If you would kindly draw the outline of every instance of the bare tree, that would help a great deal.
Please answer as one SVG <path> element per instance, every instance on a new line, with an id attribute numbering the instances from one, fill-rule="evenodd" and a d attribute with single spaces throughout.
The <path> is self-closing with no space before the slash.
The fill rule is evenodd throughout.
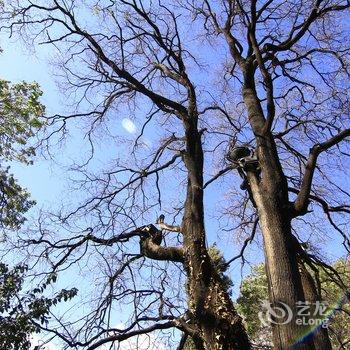
<path id="1" fill-rule="evenodd" d="M 68 213 L 61 212 L 56 221 L 70 232 L 66 238 L 45 237 L 46 229 L 39 230 L 41 236 L 26 241 L 26 245 L 43 247 L 37 258 L 49 257 L 54 271 L 66 269 L 74 263 L 99 254 L 107 263 L 109 276 L 93 312 L 86 317 L 81 328 L 73 334 L 63 322 L 60 330 L 50 329 L 72 346 L 81 346 L 94 349 L 101 345 L 160 329 L 177 328 L 192 337 L 198 349 L 249 349 L 249 342 L 241 322 L 208 255 L 204 217 L 203 192 L 223 177 L 232 179 L 231 170 L 236 169 L 243 180 L 240 190 L 236 190 L 229 213 L 241 231 L 249 232 L 238 258 L 243 256 L 247 243 L 257 238 L 256 231 L 262 232 L 271 300 L 274 305 L 287 304 L 295 313 L 297 303 L 307 299 L 317 300 L 317 269 L 322 268 L 334 273 L 321 259 L 308 253 L 300 244 L 314 224 L 321 207 L 330 225 L 319 226 L 319 231 L 331 227 L 342 237 L 344 248 L 349 251 L 350 241 L 343 227 L 348 221 L 350 195 L 341 179 L 347 169 L 349 125 L 349 46 L 346 19 L 350 5 L 348 1 L 238 1 L 186 1 L 175 4 L 170 2 L 49 0 L 45 1 L 11 1 L 3 16 L 8 22 L 2 26 L 22 35 L 37 38 L 56 47 L 60 56 L 64 87 L 76 103 L 74 114 L 53 116 L 49 140 L 67 131 L 70 123 L 77 119 L 87 126 L 86 135 L 90 145 L 90 157 L 78 169 L 83 177 L 79 185 L 87 191 L 86 199 Z M 143 120 L 141 135 L 136 139 L 131 156 L 121 156 L 99 174 L 87 170 L 98 149 L 98 128 L 115 121 L 125 110 L 134 115 L 135 120 Z M 319 332 L 304 342 L 298 343 L 306 327 L 297 325 L 294 319 L 289 324 L 277 324 L 272 328 L 275 349 L 330 349 L 326 332 Z M 186 273 L 188 298 L 187 311 L 173 303 L 165 286 L 170 278 L 167 261 Z M 135 309 L 129 326 L 123 330 L 110 327 L 110 313 L 115 302 L 125 303 L 130 295 L 134 296 Z M 135 272 L 140 261 L 163 261 L 158 279 L 153 280 L 149 289 L 141 287 L 142 276 Z M 164 206 L 174 221 L 168 224 L 158 219 L 159 228 L 144 223 Z M 152 130 L 152 146 L 141 147 L 145 130 Z M 213 167 L 210 160 L 220 158 L 218 173 L 204 180 Z M 187 188 L 171 201 L 175 182 Z M 305 275 L 304 263 L 312 266 L 316 276 Z M 160 230 L 173 232 L 163 245 Z M 86 231 L 78 233 L 83 221 L 92 226 Z M 132 248 L 135 238 L 141 242 L 137 254 Z M 317 238 L 315 231 L 307 239 Z M 228 148 L 228 162 L 223 161 Z"/>

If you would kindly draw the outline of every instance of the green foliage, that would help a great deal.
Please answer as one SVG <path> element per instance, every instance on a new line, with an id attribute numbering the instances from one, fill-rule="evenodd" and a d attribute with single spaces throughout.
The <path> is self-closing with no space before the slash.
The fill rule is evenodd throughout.
<path id="1" fill-rule="evenodd" d="M 25 219 L 23 215 L 35 202 L 29 200 L 29 193 L 17 183 L 12 174 L 9 173 L 9 167 L 4 167 L 4 162 L 16 160 L 28 164 L 32 162 L 31 157 L 35 154 L 33 146 L 28 146 L 28 141 L 35 133 L 39 129 L 43 126 L 42 117 L 44 115 L 45 109 L 39 100 L 42 94 L 37 83 L 29 83 L 23 82 L 16 84 L 11 84 L 7 81 L 0 79 L 0 228 L 5 229 L 18 229 Z"/>
<path id="2" fill-rule="evenodd" d="M 0 262 L 0 349 L 19 350 L 27 350 L 30 346 L 29 334 L 40 331 L 39 325 L 48 323 L 49 315 L 49 311 L 51 306 L 55 305 L 62 300 L 67 301 L 73 298 L 77 293 L 77 289 L 65 290 L 60 291 L 57 295 L 52 298 L 46 298 L 43 295 L 48 286 L 56 281 L 56 275 L 50 275 L 43 284 L 27 292 L 23 292 L 24 279 L 27 267 L 23 265 L 18 265 L 11 269 L 6 265 Z"/>
<path id="3" fill-rule="evenodd" d="M 35 327 L 30 322 L 29 324 L 27 314 L 20 309 L 20 305 L 13 305 L 13 300 L 20 291 L 22 286 L 23 280 L 22 274 L 26 271 L 26 266 L 16 266 L 13 270 L 9 270 L 8 266 L 4 264 L 0 264 L 0 349 L 16 349 L 14 348 L 22 349 L 28 349 L 30 345 L 29 338 L 28 339 L 29 334 L 35 331 Z"/>
<path id="4" fill-rule="evenodd" d="M 349 348 L 350 332 L 350 305 L 349 300 L 345 300 L 345 291 L 338 286 L 324 271 L 321 271 L 320 276 L 322 292 L 323 298 L 332 310 L 341 307 L 341 310 L 335 312 L 330 323 L 330 327 L 333 331 L 329 332 L 333 348 L 336 349 L 341 347 L 339 345 L 346 342 L 345 350 Z M 347 293 L 349 293 L 350 281 L 350 262 L 343 259 L 339 259 L 332 265 L 339 275 L 347 287 Z M 341 300 L 345 303 L 338 305 Z"/>
<path id="5" fill-rule="evenodd" d="M 34 148 L 27 145 L 28 139 L 33 136 L 38 129 L 42 127 L 43 123 L 41 118 L 46 110 L 39 100 L 42 95 L 42 92 L 37 83 L 29 83 L 23 82 L 16 84 L 10 84 L 8 81 L 0 80 L 0 158 L 2 161 L 7 160 L 18 160 L 25 163 L 31 163 L 31 158 L 34 154 Z"/>
<path id="6" fill-rule="evenodd" d="M 3 228 L 18 229 L 25 219 L 23 213 L 27 212 L 30 208 L 35 202 L 29 199 L 29 193 L 19 185 L 14 178 L 12 174 L 9 174 L 9 168 L 3 169 L 0 168 L 0 227 Z"/>
<path id="7" fill-rule="evenodd" d="M 261 305 L 264 300 L 268 300 L 268 286 L 264 263 L 254 267 L 252 273 L 242 281 L 241 289 L 241 293 L 237 301 L 237 310 L 240 315 L 244 317 L 245 322 L 248 333 L 251 339 L 256 340 L 262 339 L 262 333 L 265 339 L 271 336 L 270 330 L 263 326 L 259 319 L 258 314 L 261 310 Z M 331 331 L 329 333 L 333 347 L 338 348 L 340 344 L 350 339 L 350 324 L 349 320 L 350 310 L 350 305 L 348 303 L 341 306 L 344 311 L 340 310 L 335 313 L 330 322 Z M 345 291 L 336 284 L 333 279 L 322 270 L 319 271 L 319 276 L 322 292 L 322 298 L 329 309 L 333 309 L 339 306 L 339 301 L 344 298 Z M 350 285 L 350 264 L 341 258 L 332 265 L 341 277 L 346 286 Z"/>
<path id="8" fill-rule="evenodd" d="M 226 262 L 222 254 L 215 244 L 208 248 L 208 252 L 211 259 L 223 283 L 225 290 L 230 294 L 228 295 L 232 295 L 231 287 L 233 286 L 233 283 L 229 276 L 225 274 L 227 270 L 228 266 L 227 267 Z"/>
<path id="9" fill-rule="evenodd" d="M 259 320 L 258 315 L 259 311 L 261 311 L 261 305 L 264 300 L 268 300 L 268 285 L 267 278 L 265 272 L 265 264 L 261 264 L 253 267 L 252 273 L 243 280 L 241 286 L 239 299 L 238 297 L 237 302 L 237 309 L 238 313 L 244 317 L 248 334 L 253 338 L 257 335 L 261 328 L 261 324 Z"/>
<path id="10" fill-rule="evenodd" d="M 12 174 L 9 173 L 9 167 L 3 166 L 6 162 L 16 160 L 26 164 L 31 164 L 31 158 L 34 154 L 34 148 L 28 145 L 28 141 L 43 124 L 41 118 L 44 113 L 44 108 L 39 99 L 42 93 L 37 84 L 24 82 L 17 84 L 11 84 L 4 80 L 0 80 L 0 229 L 18 229 L 25 220 L 24 215 L 35 202 L 29 199 L 29 193 L 18 184 Z M 75 290 L 62 292 L 51 299 L 45 298 L 42 294 L 49 283 L 55 282 L 51 276 L 47 282 L 32 291 L 23 292 L 24 278 L 27 267 L 23 265 L 15 266 L 12 270 L 5 263 L 0 263 L 0 349 L 24 350 L 30 347 L 29 334 L 38 331 L 38 327 L 35 323 L 42 324 L 48 321 L 49 308 L 62 299 L 67 300 L 76 294 Z"/>
<path id="11" fill-rule="evenodd" d="M 196 350 L 196 347 L 191 337 L 187 337 L 185 344 L 183 348 L 183 350 Z"/>

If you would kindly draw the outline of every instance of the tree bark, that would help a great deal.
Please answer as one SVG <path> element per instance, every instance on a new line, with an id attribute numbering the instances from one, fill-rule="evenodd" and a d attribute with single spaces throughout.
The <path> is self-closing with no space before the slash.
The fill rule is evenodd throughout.
<path id="1" fill-rule="evenodd" d="M 196 120 L 192 119 L 185 122 L 186 138 L 186 151 L 184 155 L 184 160 L 188 173 L 188 181 L 184 215 L 181 228 L 184 236 L 184 248 L 185 266 L 188 277 L 189 308 L 199 329 L 207 350 L 243 350 L 250 349 L 249 340 L 241 320 L 236 311 L 233 304 L 212 264 L 205 245 L 205 235 L 203 201 L 203 153 L 200 134 L 197 129 Z"/>
<path id="2" fill-rule="evenodd" d="M 268 163 L 268 158 L 265 154 L 264 160 L 261 164 L 262 168 L 262 179 L 260 180 L 256 172 L 248 171 L 247 173 L 249 185 L 253 195 L 258 211 L 260 225 L 263 235 L 266 266 L 268 277 L 270 301 L 273 307 L 277 307 L 283 303 L 288 306 L 292 313 L 292 318 L 290 322 L 284 324 L 278 320 L 272 326 L 274 348 L 280 350 L 292 349 L 305 350 L 315 350 L 312 340 L 308 340 L 304 343 L 298 343 L 306 331 L 304 326 L 298 326 L 296 322 L 297 308 L 297 303 L 305 301 L 300 274 L 298 268 L 296 253 L 293 248 L 291 228 L 291 221 L 288 210 L 288 199 L 284 190 L 284 185 L 279 181 L 280 177 L 274 174 L 270 167 L 269 172 L 270 176 L 266 177 L 266 171 L 264 174 L 264 161 Z"/>
<path id="3" fill-rule="evenodd" d="M 297 303 L 305 301 L 300 274 L 298 268 L 296 252 L 293 248 L 292 240 L 290 206 L 288 195 L 288 184 L 281 165 L 273 136 L 270 130 L 266 128 L 267 122 L 256 90 L 254 77 L 255 69 L 251 60 L 242 65 L 244 80 L 242 93 L 244 102 L 247 109 L 249 122 L 256 139 L 256 153 L 259 164 L 258 168 L 250 168 L 244 169 L 247 176 L 249 190 L 258 212 L 259 222 L 263 236 L 266 267 L 268 278 L 270 301 L 273 307 L 277 307 L 284 303 L 292 312 L 292 320 L 285 324 L 276 322 L 272 326 L 274 349 L 279 350 L 295 349 L 302 350 L 315 350 L 312 340 L 302 344 L 297 343 L 304 333 L 304 327 L 296 325 Z"/>

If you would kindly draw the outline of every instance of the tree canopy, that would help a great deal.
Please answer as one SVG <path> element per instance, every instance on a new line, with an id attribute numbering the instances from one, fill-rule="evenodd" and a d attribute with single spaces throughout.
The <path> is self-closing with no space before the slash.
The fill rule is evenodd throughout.
<path id="1" fill-rule="evenodd" d="M 45 290 L 55 282 L 57 277 L 55 275 L 49 276 L 45 282 L 38 286 L 28 290 L 24 287 L 26 274 L 28 269 L 26 265 L 22 264 L 16 266 L 11 269 L 8 265 L 1 263 L 0 266 L 0 345 L 2 349 L 27 350 L 31 347 L 31 336 L 35 333 L 39 332 L 49 321 L 50 317 L 49 315 L 50 307 L 57 304 L 62 301 L 68 301 L 76 295 L 78 289 L 65 290 L 61 290 L 53 297 L 49 298 L 44 295 Z"/>
<path id="2" fill-rule="evenodd" d="M 34 153 L 34 149 L 32 145 L 28 145 L 28 139 L 34 135 L 36 130 L 40 129 L 43 122 L 41 118 L 44 114 L 44 106 L 40 103 L 39 99 L 42 93 L 37 84 L 24 82 L 13 84 L 4 80 L 0 80 L 0 183 L 0 225 L 2 230 L 7 229 L 18 229 L 24 221 L 24 214 L 34 203 L 29 197 L 29 193 L 19 185 L 9 170 L 8 162 L 14 160 L 29 164 Z"/>

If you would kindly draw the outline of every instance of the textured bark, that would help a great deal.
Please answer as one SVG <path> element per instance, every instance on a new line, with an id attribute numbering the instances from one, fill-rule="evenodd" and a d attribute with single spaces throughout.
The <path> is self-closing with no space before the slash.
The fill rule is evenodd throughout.
<path id="1" fill-rule="evenodd" d="M 275 348 L 283 350 L 288 349 L 295 345 L 293 348 L 298 349 L 314 349 L 312 341 L 308 341 L 306 344 L 294 345 L 305 333 L 305 326 L 296 326 L 295 319 L 297 312 L 296 306 L 299 301 L 304 301 L 304 297 L 300 277 L 298 270 L 296 257 L 291 244 L 289 243 L 288 236 L 290 236 L 290 225 L 288 221 L 278 209 L 278 204 L 268 197 L 265 201 L 260 217 L 262 230 L 264 239 L 264 244 L 270 289 L 270 298 L 273 305 L 278 305 L 279 302 L 283 302 L 289 306 L 293 313 L 292 321 L 288 324 L 284 325 L 277 324 L 273 326 L 273 333 Z"/>
<path id="2" fill-rule="evenodd" d="M 184 262 L 183 252 L 182 248 L 178 247 L 162 247 L 156 244 L 149 238 L 146 239 L 141 239 L 140 244 L 140 252 L 146 256 L 152 259 L 159 260 L 166 260 L 166 261 L 170 260 L 174 262 Z"/>
<path id="3" fill-rule="evenodd" d="M 187 144 L 184 159 L 188 172 L 188 178 L 187 193 L 182 228 L 184 239 L 184 246 L 185 266 L 188 277 L 189 308 L 200 331 L 200 336 L 203 338 L 206 350 L 222 349 L 233 350 L 244 350 L 250 348 L 249 341 L 241 320 L 237 313 L 212 264 L 205 245 L 205 235 L 203 201 L 203 154 L 201 142 L 201 136 L 197 129 L 196 122 L 192 120 L 185 123 Z"/>
<path id="4" fill-rule="evenodd" d="M 282 169 L 272 134 L 266 127 L 266 121 L 255 88 L 253 68 L 247 64 L 245 68 L 245 82 L 243 90 L 243 97 L 248 113 L 249 120 L 256 137 L 257 147 L 256 152 L 259 162 L 259 169 L 245 169 L 247 176 L 249 193 L 252 201 L 258 212 L 260 226 L 263 234 L 265 257 L 269 283 L 269 294 L 271 303 L 276 306 L 281 302 L 289 306 L 293 313 L 293 320 L 287 324 L 273 324 L 273 338 L 274 348 L 282 350 L 293 348 L 303 350 L 330 349 L 329 339 L 325 330 L 298 342 L 309 331 L 307 326 L 298 326 L 295 321 L 298 302 L 303 302 L 310 297 L 315 297 L 309 278 L 302 280 L 298 267 L 297 251 L 293 243 L 293 238 L 291 230 L 291 221 L 295 210 L 289 201 L 287 180 Z"/>
<path id="5" fill-rule="evenodd" d="M 247 109 L 249 121 L 256 138 L 256 154 L 259 161 L 259 171 L 252 169 L 246 169 L 249 190 L 258 212 L 259 222 L 263 235 L 266 266 L 268 276 L 270 301 L 275 307 L 281 302 L 289 306 L 293 313 L 293 320 L 286 324 L 273 324 L 273 343 L 276 350 L 296 349 L 305 350 L 315 350 L 312 340 L 304 344 L 295 344 L 304 332 L 304 327 L 296 326 L 295 319 L 297 302 L 304 301 L 304 296 L 300 274 L 298 269 L 296 253 L 293 247 L 292 240 L 290 206 L 288 196 L 288 185 L 280 163 L 275 143 L 271 132 L 266 127 L 266 120 L 255 88 L 254 73 L 254 67 L 251 62 L 247 62 L 242 68 L 244 74 L 243 99 Z"/>
<path id="6" fill-rule="evenodd" d="M 283 302 L 291 308 L 293 315 L 297 316 L 297 303 L 306 301 L 313 303 L 319 300 L 317 290 L 312 277 L 304 267 L 300 268 L 300 258 L 297 254 L 301 248 L 296 246 L 296 242 L 291 231 L 291 211 L 283 179 L 276 173 L 271 172 L 272 165 L 270 163 L 270 173 L 267 178 L 263 170 L 261 180 L 256 172 L 247 171 L 248 181 L 258 210 L 260 225 L 263 234 L 267 273 L 268 275 L 270 300 L 273 305 Z M 322 328 L 313 334 L 303 338 L 310 330 L 308 326 L 297 326 L 294 317 L 290 323 L 285 325 L 273 324 L 273 336 L 274 348 L 283 350 L 291 348 L 296 349 L 330 350 L 331 346 L 327 330 Z M 265 157 L 265 165 L 262 160 L 259 166 L 267 166 L 269 158 Z"/>
<path id="7" fill-rule="evenodd" d="M 295 323 L 296 309 L 297 303 L 304 300 L 304 296 L 300 274 L 298 268 L 296 253 L 292 241 L 291 225 L 288 206 L 288 199 L 286 194 L 284 182 L 277 169 L 273 172 L 274 164 L 269 161 L 269 155 L 273 154 L 273 146 L 269 145 L 267 140 L 267 145 L 261 142 L 261 158 L 260 165 L 262 169 L 262 177 L 260 180 L 255 172 L 248 172 L 248 180 L 258 211 L 260 226 L 263 234 L 265 255 L 269 284 L 270 300 L 273 305 L 277 306 L 281 302 L 289 306 L 293 313 L 293 318 L 291 322 L 286 324 L 273 324 L 273 340 L 275 349 L 282 350 L 290 349 L 311 350 L 315 349 L 312 339 L 300 344 L 296 344 L 306 331 L 304 326 L 299 326 Z M 268 151 L 263 150 L 266 147 Z M 268 170 L 264 171 L 267 166 Z"/>

